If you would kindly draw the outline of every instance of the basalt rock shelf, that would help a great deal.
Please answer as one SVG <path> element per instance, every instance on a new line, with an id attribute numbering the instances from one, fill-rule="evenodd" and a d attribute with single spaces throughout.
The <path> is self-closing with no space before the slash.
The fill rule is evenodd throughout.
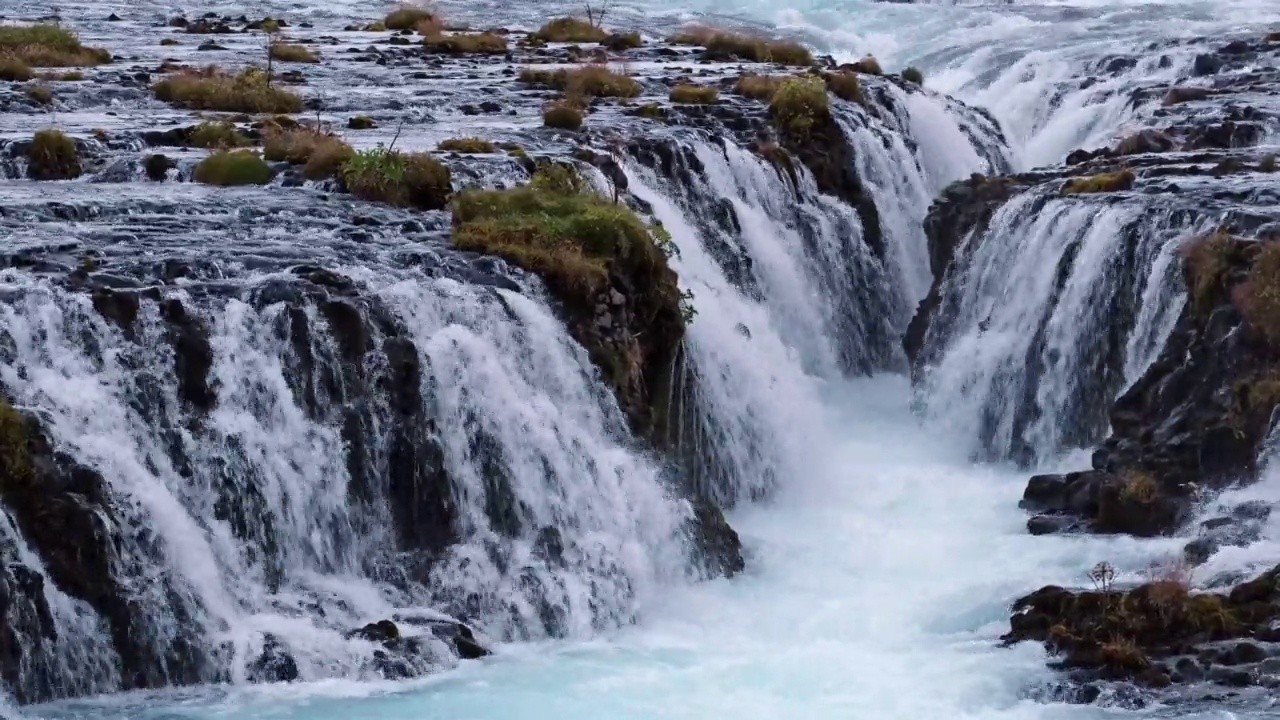
<path id="1" fill-rule="evenodd" d="M 722 509 L 765 496 L 805 450 L 782 440 L 794 397 L 746 359 L 799 347 L 806 374 L 832 378 L 904 367 L 897 343 L 924 267 L 923 208 L 955 169 L 935 167 L 912 134 L 912 115 L 926 107 L 971 153 L 971 172 L 1006 172 L 1004 140 L 990 116 L 900 78 L 819 61 L 803 70 L 716 56 L 700 47 L 618 36 L 600 43 L 548 43 L 521 31 L 383 30 L 375 24 L 216 16 L 174 18 L 142 11 L 82 20 L 84 43 L 106 48 L 111 63 L 0 85 L 0 547 L 0 676 L 19 703 L 141 688 L 204 683 L 414 677 L 488 654 L 498 642 L 584 636 L 634 621 L 653 587 L 738 573 L 749 560 Z M 466 193 L 563 179 L 567 167 L 613 207 L 562 188 L 529 201 L 576 229 L 577 265 L 557 265 L 486 232 L 528 209 L 511 198 L 512 217 L 484 209 L 500 197 Z M 433 153 L 408 193 L 360 182 L 341 165 L 250 157 L 275 134 L 300 126 L 351 145 L 337 153 Z M 788 111 L 736 88 L 744 74 L 817 89 L 819 102 Z M 221 101 L 156 84 L 177 75 L 288 113 L 195 111 Z M 624 92 L 577 87 L 561 72 L 625 62 Z M 581 130 L 545 128 L 542 110 L 555 101 L 586 116 Z M 671 88 L 691 84 L 719 91 L 711 103 L 672 102 Z M 238 151 L 217 174 L 201 163 L 215 150 Z M 450 197 L 480 199 L 467 219 L 447 206 Z M 647 236 L 602 234 L 604 218 Z M 271 76 L 241 70 L 273 53 Z M 521 226 L 544 240 L 566 227 Z"/>

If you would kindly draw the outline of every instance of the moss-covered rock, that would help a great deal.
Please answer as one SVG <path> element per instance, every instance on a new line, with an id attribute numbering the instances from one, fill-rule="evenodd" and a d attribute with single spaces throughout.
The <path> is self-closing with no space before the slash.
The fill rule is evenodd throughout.
<path id="1" fill-rule="evenodd" d="M 28 177 L 35 180 L 64 180 L 78 178 L 82 171 L 75 141 L 58 130 L 44 130 L 36 133 L 28 150 Z"/>
<path id="2" fill-rule="evenodd" d="M 1060 191 L 1062 195 L 1107 193 L 1128 190 L 1132 188 L 1137 177 L 1130 169 L 1121 169 L 1113 172 L 1102 173 L 1087 177 L 1071 178 L 1064 183 Z"/>

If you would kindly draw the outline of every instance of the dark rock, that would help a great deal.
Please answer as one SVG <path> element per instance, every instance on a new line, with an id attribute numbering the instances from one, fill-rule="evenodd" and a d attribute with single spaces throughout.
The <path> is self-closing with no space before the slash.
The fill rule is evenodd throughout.
<path id="1" fill-rule="evenodd" d="M 363 639 L 370 642 L 386 644 L 400 639 L 401 635 L 398 626 L 391 620 L 383 620 L 368 624 L 361 628 L 350 632 L 346 637 Z"/>
<path id="2" fill-rule="evenodd" d="M 247 669 L 247 676 L 250 682 L 260 683 L 291 682 L 299 679 L 299 672 L 296 661 L 290 653 L 282 646 L 274 635 L 267 634 L 264 641 L 264 648 L 260 655 L 251 662 Z"/>
<path id="3" fill-rule="evenodd" d="M 175 163 L 166 156 L 161 154 L 152 154 L 147 156 L 144 162 L 145 173 L 150 181 L 161 182 L 166 179 L 168 170 L 175 167 Z"/>
<path id="4" fill-rule="evenodd" d="M 1195 57 L 1193 68 L 1193 75 L 1198 76 L 1206 76 L 1216 74 L 1222 68 L 1224 64 L 1222 60 L 1216 56 L 1211 54 L 1200 54 Z"/>

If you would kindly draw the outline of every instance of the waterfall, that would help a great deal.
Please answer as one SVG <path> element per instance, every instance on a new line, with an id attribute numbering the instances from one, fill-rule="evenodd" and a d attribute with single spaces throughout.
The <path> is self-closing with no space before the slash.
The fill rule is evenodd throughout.
<path id="1" fill-rule="evenodd" d="M 926 369 L 917 393 L 927 400 L 932 421 L 950 428 L 977 428 L 976 439 L 986 456 L 1032 462 L 1071 448 L 1088 448 L 1103 439 L 1108 427 L 1107 410 L 1112 400 L 1152 362 L 1184 304 L 1176 252 L 1181 243 L 1211 227 L 1214 219 L 1171 204 L 1135 197 L 1104 203 L 1087 198 L 1058 198 L 1053 184 L 1019 194 L 998 210 L 988 226 L 965 235 L 939 288 L 941 302 L 933 318 L 923 352 Z"/>

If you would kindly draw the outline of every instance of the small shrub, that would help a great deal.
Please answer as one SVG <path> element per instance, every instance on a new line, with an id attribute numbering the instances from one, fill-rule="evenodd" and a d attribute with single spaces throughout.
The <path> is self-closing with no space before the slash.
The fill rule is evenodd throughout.
<path id="1" fill-rule="evenodd" d="M 348 120 L 347 127 L 353 130 L 362 130 L 376 128 L 377 124 L 373 119 L 367 116 L 354 116 Z"/>
<path id="2" fill-rule="evenodd" d="M 290 129 L 267 133 L 264 144 L 264 158 L 271 161 L 285 161 L 293 165 L 304 165 L 303 174 L 307 179 L 318 180 L 336 175 L 344 164 L 354 156 L 354 150 L 346 143 L 336 136 L 315 128 L 297 127 Z"/>
<path id="3" fill-rule="evenodd" d="M 93 66 L 111 62 L 110 51 L 84 47 L 76 34 L 55 24 L 24 25 L 0 26 L 0 56 L 7 56 L 33 67 Z"/>
<path id="4" fill-rule="evenodd" d="M 365 27 L 366 31 L 398 30 L 412 30 L 425 21 L 436 21 L 436 14 L 426 8 L 412 5 L 403 5 L 386 15 L 378 30 L 371 30 L 377 23 Z"/>
<path id="5" fill-rule="evenodd" d="M 380 145 L 376 148 L 355 153 L 341 168 L 341 177 L 351 193 L 361 199 L 427 210 L 441 209 L 445 207 L 451 194 L 451 176 L 449 168 L 428 153 L 402 153 Z"/>
<path id="6" fill-rule="evenodd" d="M 672 88 L 669 94 L 669 98 L 672 102 L 686 104 L 712 104 L 718 99 L 718 91 L 715 87 L 690 84 L 681 84 Z"/>
<path id="7" fill-rule="evenodd" d="M 78 178 L 82 172 L 75 143 L 71 138 L 56 130 L 41 130 L 34 135 L 28 153 L 28 177 L 34 180 L 64 180 Z"/>
<path id="8" fill-rule="evenodd" d="M 614 97 L 629 98 L 637 96 L 642 92 L 638 82 L 624 74 L 615 72 L 602 64 L 591 64 L 577 69 L 549 71 L 526 68 L 522 70 L 518 76 L 518 81 L 526 84 L 537 85 L 564 91 L 572 97 L 590 96 L 597 97 Z"/>
<path id="9" fill-rule="evenodd" d="M 580 177 L 562 166 L 540 169 L 528 185 L 501 191 L 465 190 L 453 202 L 454 245 L 460 249 L 496 255 L 543 277 L 550 287 L 576 303 L 589 303 L 591 298 L 608 284 L 610 264 L 619 263 L 636 275 L 658 275 L 666 269 L 666 260 L 655 232 L 624 204 L 614 203 L 584 189 Z"/>
<path id="10" fill-rule="evenodd" d="M 569 17 L 563 17 L 546 22 L 535 34 L 539 39 L 549 42 L 564 42 L 587 43 L 601 42 L 608 36 L 607 32 L 585 20 Z"/>
<path id="11" fill-rule="evenodd" d="M 213 149 L 226 149 L 240 147 L 251 144 L 250 140 L 239 131 L 235 124 L 223 121 L 206 121 L 197 126 L 192 130 L 189 140 L 189 144 L 194 147 Z"/>
<path id="12" fill-rule="evenodd" d="M 908 67 L 902 71 L 901 76 L 903 80 L 919 85 L 923 85 L 924 81 L 924 77 L 922 71 L 914 67 Z"/>
<path id="13" fill-rule="evenodd" d="M 165 38 L 160 40 L 159 45 L 163 47 L 176 46 L 180 44 L 177 40 L 170 38 Z"/>
<path id="14" fill-rule="evenodd" d="M 305 63 L 318 63 L 321 59 L 308 48 L 298 44 L 272 43 L 269 50 L 270 56 L 274 59 L 282 62 Z"/>
<path id="15" fill-rule="evenodd" d="M 170 75 L 153 86 L 153 91 L 158 99 L 191 109 L 251 113 L 294 113 L 303 110 L 302 98 L 293 92 L 268 85 L 267 75 L 260 70 L 249 68 L 236 75 L 230 75 L 212 66 L 202 71 L 185 71 Z"/>
<path id="16" fill-rule="evenodd" d="M 863 98 L 861 91 L 861 85 L 856 73 L 845 71 L 841 72 L 824 74 L 824 79 L 829 90 L 838 97 L 844 100 L 852 102 L 862 102 Z"/>
<path id="17" fill-rule="evenodd" d="M 174 163 L 166 156 L 162 154 L 151 154 L 146 157 L 143 164 L 144 171 L 150 181 L 161 182 L 166 179 L 168 170 L 174 166 Z"/>
<path id="18" fill-rule="evenodd" d="M 1154 475 L 1145 471 L 1133 469 L 1127 471 L 1123 477 L 1123 485 L 1120 492 L 1120 496 L 1123 501 L 1141 504 L 1150 504 L 1156 501 L 1161 493 L 1159 484 Z"/>
<path id="19" fill-rule="evenodd" d="M 1121 170 L 1109 173 L 1103 173 L 1088 177 L 1074 178 L 1069 179 L 1062 187 L 1060 191 L 1062 195 L 1077 194 L 1089 194 L 1113 192 L 1128 190 L 1133 187 L 1136 177 L 1133 172 L 1128 169 Z"/>
<path id="20" fill-rule="evenodd" d="M 789 78 L 785 76 L 772 76 L 747 73 L 740 76 L 734 86 L 733 93 L 755 99 L 765 101 L 771 100 L 778 89 Z"/>
<path id="21" fill-rule="evenodd" d="M 825 83 L 820 78 L 806 77 L 788 79 L 781 84 L 770 101 L 769 110 L 774 121 L 780 129 L 797 136 L 806 136 L 815 124 L 829 115 L 829 105 Z"/>
<path id="22" fill-rule="evenodd" d="M 509 50 L 505 37 L 492 33 L 458 33 L 449 35 L 439 34 L 428 36 L 423 41 L 424 47 L 431 51 L 446 54 L 486 54 L 491 55 L 504 54 Z"/>
<path id="23" fill-rule="evenodd" d="M 497 150 L 493 143 L 478 137 L 449 138 L 439 143 L 440 151 L 449 151 L 462 153 L 479 154 L 495 153 Z"/>
<path id="24" fill-rule="evenodd" d="M 1258 167 L 1258 171 L 1264 173 L 1272 173 L 1276 172 L 1277 165 L 1276 156 L 1272 155 L 1266 155 L 1260 161 Z"/>
<path id="25" fill-rule="evenodd" d="M 1203 99 L 1212 95 L 1212 91 L 1206 88 L 1194 87 L 1174 87 L 1167 92 L 1162 101 L 1163 105 L 1168 106 Z"/>
<path id="26" fill-rule="evenodd" d="M 271 177 L 270 167 L 257 153 L 247 150 L 215 152 L 200 162 L 194 169 L 193 178 L 196 182 L 220 186 L 263 185 L 269 182 Z"/>
<path id="27" fill-rule="evenodd" d="M 33 75 L 33 71 L 29 65 L 16 57 L 10 56 L 0 55 L 0 81 L 23 82 L 32 79 Z"/>
<path id="28" fill-rule="evenodd" d="M 1239 290 L 1239 308 L 1250 326 L 1272 346 L 1280 346 L 1280 242 L 1265 242 L 1254 259 L 1244 284 Z"/>
<path id="29" fill-rule="evenodd" d="M 47 105 L 52 104 L 54 97 L 51 89 L 44 85 L 34 85 L 26 89 L 26 94 L 34 101 L 42 105 Z"/>
<path id="30" fill-rule="evenodd" d="M 635 49 L 642 47 L 642 40 L 639 32 L 630 32 L 626 33 L 616 33 L 609 36 L 600 43 L 607 49 L 614 52 L 621 52 L 626 50 Z"/>
<path id="31" fill-rule="evenodd" d="M 875 57 L 871 55 L 867 56 L 845 67 L 854 72 L 875 75 L 883 75 L 883 70 Z"/>
<path id="32" fill-rule="evenodd" d="M 576 131 L 582 127 L 584 119 L 582 111 L 568 102 L 558 102 L 552 104 L 545 109 L 543 113 L 544 127 Z"/>

